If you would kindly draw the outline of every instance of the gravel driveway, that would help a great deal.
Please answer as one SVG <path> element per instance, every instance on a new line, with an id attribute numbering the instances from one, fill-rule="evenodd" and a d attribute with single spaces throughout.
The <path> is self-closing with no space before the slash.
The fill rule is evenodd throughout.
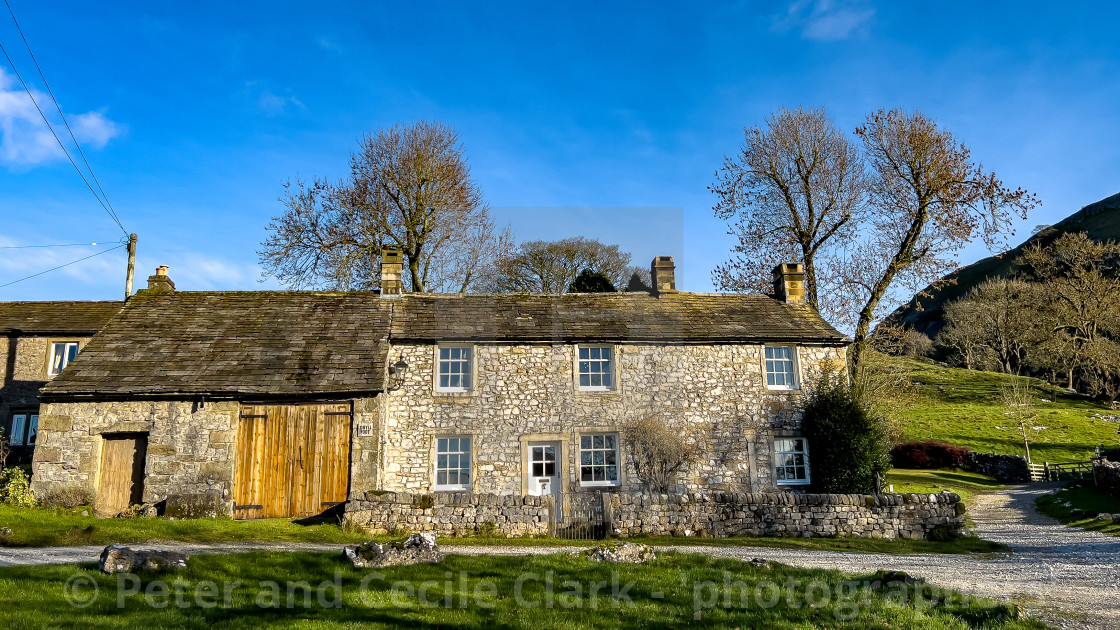
<path id="1" fill-rule="evenodd" d="M 937 585 L 976 595 L 1019 601 L 1036 617 L 1063 628 L 1120 628 L 1120 538 L 1064 526 L 1034 511 L 1034 499 L 1058 486 L 1049 483 L 1007 487 L 1003 492 L 979 496 L 969 512 L 981 537 L 1009 545 L 1013 553 L 978 556 L 950 555 L 896 555 L 798 550 L 751 547 L 676 547 L 679 551 L 742 559 L 764 558 L 800 567 L 835 569 L 855 573 L 866 573 L 881 569 L 901 570 Z M 102 548 L 89 546 L 30 549 L 0 548 L 0 566 L 85 562 L 96 561 Z M 337 551 L 340 545 L 239 543 L 235 544 L 165 545 L 142 545 L 147 549 L 177 549 L 191 554 L 228 553 L 252 550 L 295 551 Z M 448 553 L 520 555 L 557 553 L 556 547 L 507 547 L 444 545 Z"/>

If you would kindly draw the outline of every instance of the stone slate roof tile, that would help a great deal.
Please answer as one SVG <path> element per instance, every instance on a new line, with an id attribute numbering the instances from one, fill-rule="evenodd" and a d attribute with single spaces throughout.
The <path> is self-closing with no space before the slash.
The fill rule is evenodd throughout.
<path id="1" fill-rule="evenodd" d="M 24 334 L 40 335 L 59 334 L 67 334 L 90 335 L 98 331 L 120 310 L 124 302 L 118 301 L 17 301 L 15 302 L 0 302 L 0 333 L 17 330 Z"/>
<path id="2" fill-rule="evenodd" d="M 570 343 L 575 342 L 736 343 L 785 342 L 843 344 L 848 340 L 810 309 L 793 307 L 762 295 L 677 293 L 654 296 L 643 293 L 542 295 L 538 294 L 456 295 L 408 294 L 389 300 L 369 292 L 140 292 L 88 343 L 74 362 L 42 390 L 43 400 L 62 400 L 86 397 L 208 395 L 244 398 L 357 394 L 382 391 L 389 341 L 472 341 Z"/>

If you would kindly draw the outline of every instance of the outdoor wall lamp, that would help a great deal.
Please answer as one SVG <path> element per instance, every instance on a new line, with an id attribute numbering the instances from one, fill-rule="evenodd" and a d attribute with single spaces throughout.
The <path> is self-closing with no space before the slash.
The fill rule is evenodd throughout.
<path id="1" fill-rule="evenodd" d="M 397 362 L 389 365 L 388 367 L 389 381 L 389 385 L 388 389 L 391 391 L 399 389 L 403 384 L 406 373 L 409 367 L 408 363 L 403 358 L 403 352 Z"/>

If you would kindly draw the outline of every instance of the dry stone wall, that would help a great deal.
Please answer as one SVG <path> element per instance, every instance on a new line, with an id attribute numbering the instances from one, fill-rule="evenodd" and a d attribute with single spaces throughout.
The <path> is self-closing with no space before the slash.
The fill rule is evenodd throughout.
<path id="1" fill-rule="evenodd" d="M 781 493 L 717 493 L 678 495 L 642 495 L 618 494 L 604 495 L 607 518 L 614 533 L 620 536 L 641 534 L 670 535 L 813 537 L 851 537 L 924 539 L 935 527 L 942 526 L 952 533 L 961 533 L 965 525 L 964 507 L 958 495 L 949 493 L 935 494 L 835 495 Z"/>
<path id="2" fill-rule="evenodd" d="M 775 489 L 772 467 L 773 436 L 799 432 L 801 391 L 767 390 L 763 375 L 763 345 L 614 344 L 617 384 L 613 391 L 581 392 L 576 385 L 576 345 L 567 343 L 507 344 L 482 343 L 475 345 L 475 385 L 470 393 L 444 394 L 435 391 L 435 346 L 428 344 L 394 344 L 389 356 L 404 359 L 410 367 L 401 388 L 387 395 L 383 431 L 383 474 L 377 489 L 399 492 L 432 492 L 435 438 L 469 436 L 473 438 L 473 492 L 515 496 L 527 492 L 526 442 L 553 440 L 561 443 L 562 492 L 578 491 L 578 440 L 580 433 L 617 432 L 630 420 L 650 413 L 681 432 L 682 437 L 695 445 L 699 455 L 679 474 L 679 491 L 762 491 Z M 814 383 L 822 370 L 843 367 L 843 347 L 799 346 L 797 362 L 801 384 Z M 621 473 L 621 489 L 633 492 L 641 488 L 628 464 Z M 622 444 L 622 461 L 626 463 L 626 444 Z"/>
<path id="3" fill-rule="evenodd" d="M 382 492 L 368 492 L 350 499 L 346 507 L 344 521 L 367 529 L 372 535 L 399 531 L 418 532 L 432 532 L 440 535 L 459 536 L 493 533 L 507 536 L 544 535 L 552 532 L 554 502 L 551 497 L 486 495 L 461 492 L 421 494 Z"/>

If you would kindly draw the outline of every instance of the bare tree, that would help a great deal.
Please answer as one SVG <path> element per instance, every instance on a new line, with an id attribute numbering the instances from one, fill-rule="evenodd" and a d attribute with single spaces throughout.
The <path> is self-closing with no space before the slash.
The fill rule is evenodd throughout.
<path id="1" fill-rule="evenodd" d="M 409 126 L 398 125 L 361 138 L 358 151 L 352 154 L 350 179 L 334 183 L 319 178 L 309 185 L 301 181 L 285 186 L 284 212 L 267 225 L 269 234 L 258 253 L 265 274 L 292 288 L 319 287 L 338 289 L 365 289 L 377 287 L 377 258 L 383 246 L 392 245 L 402 249 L 408 269 L 404 282 L 413 291 L 466 291 L 475 287 L 511 240 L 509 232 L 495 229 L 478 186 L 473 182 L 458 133 L 442 123 L 422 121 Z"/>
<path id="2" fill-rule="evenodd" d="M 1008 374 L 1020 374 L 1026 366 L 1029 349 L 1043 341 L 1046 335 L 1038 324 L 1046 319 L 1045 309 L 1037 308 L 1037 285 L 1016 279 L 991 278 L 979 284 L 963 298 L 947 304 L 945 310 L 946 325 L 938 335 L 940 345 L 953 348 L 964 357 L 966 366 L 970 369 L 975 365 L 988 369 L 983 360 L 987 355 L 995 359 L 997 369 Z"/>
<path id="3" fill-rule="evenodd" d="M 679 430 L 672 429 L 660 416 L 646 413 L 637 417 L 623 426 L 623 437 L 629 449 L 629 458 L 637 477 L 652 492 L 662 494 L 669 492 L 678 471 L 690 461 L 694 454 L 694 449 L 684 438 Z"/>
<path id="4" fill-rule="evenodd" d="M 858 148 L 836 127 L 823 109 L 780 109 L 769 117 L 764 128 L 748 127 L 739 155 L 725 158 L 723 167 L 717 174 L 717 183 L 710 188 L 720 199 L 714 208 L 716 216 L 729 222 L 730 234 L 738 239 L 731 260 L 717 267 L 712 278 L 721 289 L 766 292 L 771 284 L 771 270 L 782 261 L 801 260 L 804 266 L 808 304 L 819 311 L 824 301 L 826 314 L 835 315 L 823 288 L 835 285 L 831 272 L 818 266 L 819 257 L 829 254 L 835 244 L 851 237 L 859 220 L 865 193 L 865 170 Z"/>
<path id="5" fill-rule="evenodd" d="M 1120 272 L 1116 269 L 1120 255 L 1120 243 L 1092 241 L 1086 233 L 1066 233 L 1045 248 L 1038 244 L 1030 247 L 1015 263 L 1025 279 L 1038 283 L 1046 301 L 1046 311 L 1049 316 L 1050 337 L 1040 348 L 1052 358 L 1050 363 L 1063 364 L 1068 368 L 1070 388 L 1077 384 L 1076 372 L 1090 394 L 1103 395 L 1114 401 L 1120 393 Z"/>
<path id="6" fill-rule="evenodd" d="M 936 280 L 955 267 L 955 252 L 979 236 L 990 248 L 1002 243 L 1014 216 L 1025 217 L 1028 210 L 1037 204 L 1037 198 L 1020 188 L 1013 190 L 1006 188 L 994 173 L 985 172 L 980 164 L 973 162 L 969 149 L 923 114 L 896 109 L 874 113 L 855 131 L 861 139 L 872 176 L 870 188 L 870 215 L 861 240 L 846 256 L 844 278 L 859 313 L 849 360 L 857 367 L 867 344 L 868 334 L 889 291 L 900 287 L 915 290 Z"/>
<path id="7" fill-rule="evenodd" d="M 1006 414 L 1014 420 L 1019 429 L 1024 445 L 1027 463 L 1031 463 L 1030 444 L 1031 440 L 1037 431 L 1034 427 L 1034 422 L 1038 414 L 1037 407 L 1037 398 L 1028 380 L 1024 378 L 1016 378 L 1011 385 L 1001 385 L 1001 395 Z"/>
<path id="8" fill-rule="evenodd" d="M 490 290 L 496 292 L 512 292 L 516 291 L 559 294 L 565 292 L 581 272 L 585 270 L 604 276 L 615 286 L 626 286 L 633 273 L 638 273 L 640 278 L 648 283 L 649 271 L 630 266 L 631 254 L 621 251 L 618 244 L 605 244 L 597 240 L 580 237 L 575 237 L 552 241 L 525 241 L 514 251 L 497 262 L 494 274 L 489 282 Z"/>

